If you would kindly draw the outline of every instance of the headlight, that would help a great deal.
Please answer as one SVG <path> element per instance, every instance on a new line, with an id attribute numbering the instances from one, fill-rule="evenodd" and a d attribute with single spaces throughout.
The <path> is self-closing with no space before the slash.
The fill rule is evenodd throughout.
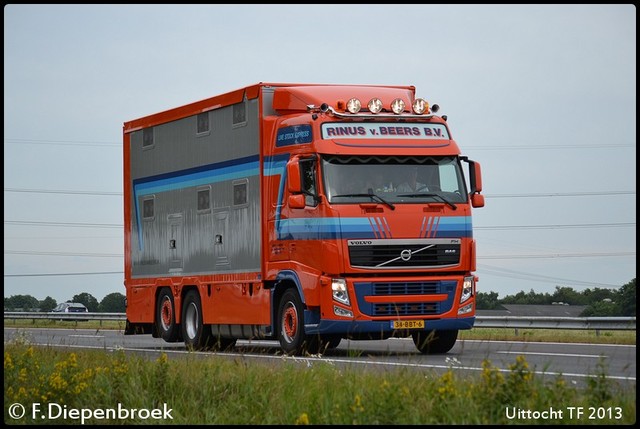
<path id="1" fill-rule="evenodd" d="M 334 305 L 334 314 L 341 317 L 346 317 L 353 318 L 353 313 L 350 311 L 336 305 Z"/>
<path id="2" fill-rule="evenodd" d="M 429 106 L 425 99 L 419 98 L 418 98 L 413 101 L 413 111 L 417 114 L 422 114 L 429 110 Z"/>
<path id="3" fill-rule="evenodd" d="M 465 277 L 463 281 L 462 294 L 461 293 L 460 303 L 462 303 L 466 301 L 472 297 L 474 293 L 475 285 L 474 277 L 472 276 L 468 276 L 470 277 Z"/>
<path id="4" fill-rule="evenodd" d="M 378 98 L 373 98 L 369 101 L 368 106 L 368 108 L 371 113 L 375 114 L 379 113 L 382 109 L 383 105 L 382 106 L 382 101 Z"/>
<path id="5" fill-rule="evenodd" d="M 341 303 L 346 305 L 350 305 L 350 302 L 347 289 L 346 281 L 343 279 L 332 279 L 331 288 L 332 286 L 332 295 L 333 299 Z"/>
<path id="6" fill-rule="evenodd" d="M 473 309 L 473 303 L 470 303 L 466 305 L 461 307 L 460 308 L 458 311 L 458 315 L 463 315 L 471 313 Z"/>
<path id="7" fill-rule="evenodd" d="M 359 99 L 355 98 L 352 98 L 348 100 L 347 105 L 347 109 L 350 113 L 355 114 L 359 112 L 361 108 L 361 103 Z"/>
<path id="8" fill-rule="evenodd" d="M 392 111 L 396 114 L 401 114 L 404 110 L 405 106 L 405 102 L 402 99 L 398 98 L 392 101 L 391 106 Z"/>

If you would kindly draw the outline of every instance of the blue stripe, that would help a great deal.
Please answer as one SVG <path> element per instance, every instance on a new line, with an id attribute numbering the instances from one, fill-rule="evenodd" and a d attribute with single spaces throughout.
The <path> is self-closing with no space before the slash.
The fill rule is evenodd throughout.
<path id="1" fill-rule="evenodd" d="M 142 179 L 134 180 L 134 190 L 136 197 L 157 193 L 164 192 L 215 183 L 254 176 L 259 174 L 259 161 L 257 156 L 235 160 L 233 164 L 226 162 L 215 164 L 209 164 L 206 168 L 200 167 L 196 169 L 192 169 L 175 172 Z"/>
<path id="2" fill-rule="evenodd" d="M 387 236 L 391 237 L 391 231 L 385 232 L 380 231 L 379 226 L 374 218 L 366 217 L 356 218 L 301 218 L 280 220 L 278 224 L 278 238 L 286 240 L 311 240 L 334 239 L 379 238 Z M 472 236 L 471 216 L 457 216 L 455 217 L 441 217 L 437 231 L 432 231 L 429 238 L 459 238 Z"/>
<path id="3" fill-rule="evenodd" d="M 287 152 L 286 154 L 283 154 L 265 158 L 264 163 L 264 176 L 270 176 L 282 174 L 285 168 L 290 156 Z"/>
<path id="4" fill-rule="evenodd" d="M 253 162 L 257 162 L 259 158 L 258 154 L 245 157 L 219 162 L 177 171 L 164 173 L 149 177 L 136 179 L 133 181 L 134 185 L 143 183 L 156 181 L 177 176 L 182 176 L 192 174 L 196 174 L 200 172 L 212 170 L 222 169 L 226 167 L 230 167 L 237 166 Z"/>

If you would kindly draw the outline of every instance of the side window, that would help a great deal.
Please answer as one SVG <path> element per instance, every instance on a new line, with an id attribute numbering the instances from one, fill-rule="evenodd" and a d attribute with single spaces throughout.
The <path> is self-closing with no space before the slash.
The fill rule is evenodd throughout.
<path id="1" fill-rule="evenodd" d="M 207 135 L 210 131 L 210 127 L 209 112 L 205 112 L 197 115 L 197 126 L 196 133 L 198 136 L 203 135 Z"/>
<path id="2" fill-rule="evenodd" d="M 211 211 L 210 190 L 210 186 L 206 186 L 197 189 L 197 213 L 199 214 L 210 213 Z"/>
<path id="3" fill-rule="evenodd" d="M 318 203 L 317 193 L 316 168 L 315 170 L 316 162 L 315 158 L 300 160 L 301 177 L 302 181 L 302 190 L 305 195 L 305 205 L 315 207 Z"/>
<path id="4" fill-rule="evenodd" d="M 439 171 L 439 175 L 440 187 L 442 191 L 449 192 L 455 192 L 459 190 L 459 182 L 455 165 L 442 165 Z"/>
<path id="5" fill-rule="evenodd" d="M 233 117 L 232 128 L 235 128 L 246 125 L 247 118 L 246 105 L 245 101 L 240 103 L 234 104 L 232 108 L 233 110 Z"/>
<path id="6" fill-rule="evenodd" d="M 246 206 L 248 203 L 248 179 L 242 179 L 233 181 L 233 206 L 235 207 Z"/>
<path id="7" fill-rule="evenodd" d="M 155 200 L 155 196 L 150 196 L 152 197 L 147 197 L 143 199 L 143 220 L 149 221 L 154 220 L 155 214 L 154 204 Z"/>
<path id="8" fill-rule="evenodd" d="M 154 141 L 154 128 L 150 127 L 152 128 L 147 128 L 143 129 L 143 139 L 142 148 L 144 149 L 148 149 L 153 147 L 155 142 Z"/>

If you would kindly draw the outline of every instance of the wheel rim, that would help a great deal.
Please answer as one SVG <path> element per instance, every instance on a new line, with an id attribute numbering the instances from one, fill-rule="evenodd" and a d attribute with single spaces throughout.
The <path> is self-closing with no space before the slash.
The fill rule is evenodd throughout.
<path id="1" fill-rule="evenodd" d="M 198 310 L 194 303 L 191 303 L 186 309 L 185 316 L 184 314 L 185 331 L 189 339 L 192 339 L 196 337 L 199 323 L 199 319 Z"/>
<path id="2" fill-rule="evenodd" d="M 282 331 L 284 339 L 289 343 L 293 342 L 293 341 L 298 329 L 298 316 L 297 311 L 295 307 L 292 302 L 287 302 L 284 309 L 282 316 Z"/>
<path id="3" fill-rule="evenodd" d="M 169 298 L 165 297 L 163 300 L 161 308 L 161 323 L 163 330 L 167 331 L 171 328 L 173 319 L 173 311 L 172 304 Z"/>

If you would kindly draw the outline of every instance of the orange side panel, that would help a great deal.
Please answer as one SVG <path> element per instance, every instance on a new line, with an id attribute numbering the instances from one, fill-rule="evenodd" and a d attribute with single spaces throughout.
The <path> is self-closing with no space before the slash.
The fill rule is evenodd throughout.
<path id="1" fill-rule="evenodd" d="M 225 284 L 214 284 L 211 297 L 202 295 L 204 324 L 248 324 L 265 325 L 270 323 L 271 319 L 269 310 L 270 306 L 271 290 L 264 290 L 261 283 L 229 283 Z"/>
<path id="2" fill-rule="evenodd" d="M 152 286 L 132 286 L 127 289 L 126 297 L 127 299 L 127 317 L 130 322 L 135 323 L 152 323 L 154 319 L 154 312 L 155 308 L 154 301 L 154 292 L 155 288 Z"/>

